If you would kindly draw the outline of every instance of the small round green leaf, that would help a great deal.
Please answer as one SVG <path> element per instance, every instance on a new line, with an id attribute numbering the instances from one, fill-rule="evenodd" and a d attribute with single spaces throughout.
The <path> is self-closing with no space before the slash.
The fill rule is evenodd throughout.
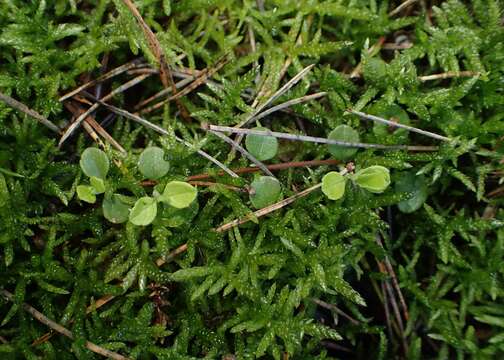
<path id="1" fill-rule="evenodd" d="M 419 209 L 423 204 L 426 200 L 428 195 L 427 189 L 427 184 L 423 175 L 416 175 L 412 172 L 407 172 L 402 174 L 396 182 L 395 186 L 395 190 L 400 193 L 404 193 L 405 192 L 410 194 L 410 198 L 402 201 L 397 204 L 401 212 L 406 213 L 411 213 Z"/>
<path id="2" fill-rule="evenodd" d="M 185 182 L 177 181 L 170 181 L 166 186 L 163 193 L 160 197 L 160 200 L 166 202 L 170 205 L 174 207 L 179 209 L 187 207 L 194 201 L 197 195 L 197 191 L 195 187 Z"/>
<path id="3" fill-rule="evenodd" d="M 109 170 L 109 160 L 106 154 L 102 150 L 95 148 L 88 148 L 81 154 L 80 166 L 85 175 L 89 177 L 96 177 L 101 179 L 105 179 L 107 174 Z"/>
<path id="4" fill-rule="evenodd" d="M 92 176 L 90 179 L 90 182 L 95 194 L 100 194 L 104 193 L 106 189 L 105 187 L 105 183 L 103 179 Z"/>
<path id="5" fill-rule="evenodd" d="M 147 147 L 142 153 L 139 158 L 138 165 L 139 170 L 146 178 L 155 180 L 160 178 L 167 174 L 170 166 L 168 162 L 164 158 L 164 150 L 158 147 Z"/>
<path id="6" fill-rule="evenodd" d="M 138 199 L 135 204 L 129 215 L 129 221 L 135 225 L 141 226 L 145 226 L 151 223 L 155 219 L 157 212 L 157 203 L 154 198 L 148 197 L 143 197 Z"/>
<path id="7" fill-rule="evenodd" d="M 261 176 L 253 181 L 251 185 L 251 189 L 249 197 L 251 202 L 253 206 L 257 209 L 263 208 L 272 204 L 280 200 L 281 196 L 281 185 L 277 179 L 269 176 Z"/>
<path id="8" fill-rule="evenodd" d="M 374 165 L 359 171 L 354 175 L 354 181 L 361 187 L 373 193 L 381 193 L 389 186 L 390 182 L 390 174 L 388 169 L 382 166 L 378 165 Z"/>
<path id="9" fill-rule="evenodd" d="M 337 200 L 344 196 L 345 190 L 346 180 L 344 176 L 337 172 L 332 171 L 326 174 L 322 179 L 322 191 L 328 198 L 332 200 Z"/>
<path id="10" fill-rule="evenodd" d="M 86 185 L 78 185 L 76 189 L 78 198 L 81 200 L 92 204 L 96 202 L 96 198 L 95 193 L 93 187 Z"/>
<path id="11" fill-rule="evenodd" d="M 129 212 L 129 206 L 122 202 L 120 194 L 114 194 L 111 196 L 105 196 L 102 206 L 103 212 L 104 217 L 111 222 L 116 224 L 124 222 L 128 220 Z"/>
<path id="12" fill-rule="evenodd" d="M 256 158 L 260 161 L 268 160 L 272 158 L 277 154 L 278 148 L 278 139 L 272 136 L 250 135 L 246 136 L 245 144 L 248 151 Z M 268 130 L 265 128 L 261 127 L 257 127 L 252 130 Z"/>
<path id="13" fill-rule="evenodd" d="M 330 133 L 328 137 L 329 139 L 352 143 L 356 143 L 360 142 L 360 138 L 358 132 L 351 127 L 347 125 L 339 125 L 332 131 Z M 334 145 L 328 145 L 328 149 L 335 159 L 342 160 L 346 160 L 352 157 L 357 153 L 358 149 L 353 147 Z"/>

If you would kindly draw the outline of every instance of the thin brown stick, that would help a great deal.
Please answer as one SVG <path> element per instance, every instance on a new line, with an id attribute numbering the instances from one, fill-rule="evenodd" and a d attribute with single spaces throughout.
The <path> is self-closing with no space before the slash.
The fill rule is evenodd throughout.
<path id="1" fill-rule="evenodd" d="M 419 80 L 423 82 L 428 81 L 435 80 L 452 78 L 459 77 L 476 77 L 482 75 L 478 72 L 468 71 L 448 71 L 448 72 L 436 74 L 421 76 L 418 77 Z"/>
<path id="2" fill-rule="evenodd" d="M 401 306 L 403 310 L 403 315 L 406 321 L 409 319 L 409 314 L 407 306 L 404 297 L 400 288 L 399 285 L 396 274 L 391 264 L 389 257 L 385 254 L 385 265 L 388 273 L 391 277 L 394 288 L 398 295 Z M 385 251 L 380 235 L 377 235 L 375 239 L 378 245 Z"/>
<path id="3" fill-rule="evenodd" d="M 249 123 L 255 121 L 259 120 L 269 115 L 274 112 L 290 107 L 290 106 L 309 101 L 325 96 L 328 93 L 324 92 L 320 92 L 318 93 L 312 94 L 293 99 L 272 107 L 249 119 Z"/>
<path id="4" fill-rule="evenodd" d="M 493 190 L 486 195 L 489 197 L 495 197 L 501 195 L 499 194 L 504 194 L 504 186 L 501 186 Z"/>
<path id="5" fill-rule="evenodd" d="M 61 133 L 59 127 L 43 116 L 37 112 L 27 107 L 27 106 L 11 97 L 0 92 L 0 100 L 4 102 L 8 105 L 17 110 L 26 114 L 35 119 L 48 128 L 57 133 Z"/>
<path id="6" fill-rule="evenodd" d="M 153 105 L 149 107 L 143 109 L 138 112 L 141 114 L 143 114 L 151 112 L 161 107 L 165 104 L 171 101 L 176 100 L 188 94 L 198 87 L 204 83 L 210 78 L 226 64 L 228 60 L 226 54 L 210 69 L 207 71 L 203 71 L 192 83 L 187 86 L 182 90 L 180 92 L 176 93 L 172 91 L 173 95 L 168 98 Z"/>
<path id="7" fill-rule="evenodd" d="M 142 101 L 136 105 L 135 105 L 134 109 L 135 111 L 140 109 L 151 102 L 160 98 L 172 92 L 172 88 L 166 88 Z M 177 89 L 179 89 L 183 87 L 192 82 L 194 78 L 190 76 L 189 76 L 184 79 L 180 81 L 178 81 L 175 85 Z"/>
<path id="8" fill-rule="evenodd" d="M 266 207 L 258 210 L 251 214 L 241 219 L 234 220 L 215 229 L 216 232 L 223 232 L 254 219 L 261 217 L 288 205 L 296 200 L 305 196 L 306 196 L 323 185 L 319 183 L 296 194 L 288 198 Z"/>
<path id="9" fill-rule="evenodd" d="M 131 61 L 116 68 L 93 80 L 89 81 L 64 95 L 60 97 L 59 102 L 63 101 L 77 94 L 86 89 L 106 80 L 116 76 L 127 71 L 136 67 L 142 64 L 143 59 L 135 59 Z"/>
<path id="10" fill-rule="evenodd" d="M 156 261 L 156 265 L 159 267 L 165 264 L 166 263 L 171 262 L 175 257 L 184 252 L 188 250 L 188 244 L 184 243 L 168 254 L 167 256 L 158 258 Z"/>
<path id="11" fill-rule="evenodd" d="M 84 121 L 88 124 L 109 143 L 118 150 L 124 154 L 126 154 L 126 150 L 91 116 L 87 116 Z M 64 104 L 67 109 L 75 115 L 78 116 L 85 112 L 80 106 L 71 102 L 65 102 Z"/>
<path id="12" fill-rule="evenodd" d="M 319 299 L 313 298 L 312 297 L 311 301 L 320 306 L 326 309 L 331 310 L 344 317 L 349 320 L 352 324 L 357 325 L 361 324 L 360 323 L 359 321 L 352 317 L 335 305 L 333 304 L 328 303 Z"/>
<path id="13" fill-rule="evenodd" d="M 418 1 L 419 0 L 407 0 L 405 1 L 393 10 L 387 15 L 390 17 L 392 17 L 401 12 L 402 10 Z"/>
<path id="14" fill-rule="evenodd" d="M 232 146 L 232 148 L 238 150 L 241 154 L 247 158 L 266 174 L 268 176 L 275 177 L 271 171 L 260 161 L 257 159 L 239 144 L 223 134 L 218 132 L 212 131 L 208 131 L 211 133 Z"/>
<path id="15" fill-rule="evenodd" d="M 43 314 L 31 306 L 25 303 L 22 304 L 23 309 L 32 315 L 35 319 L 59 333 L 71 339 L 74 339 L 74 336 L 72 332 L 66 328 L 48 318 Z M 115 352 L 106 349 L 91 342 L 87 341 L 85 343 L 85 347 L 91 351 L 106 357 L 117 360 L 127 360 L 128 358 L 121 355 Z M 0 288 L 0 293 L 7 301 L 15 302 L 14 295 L 8 291 Z"/>
<path id="16" fill-rule="evenodd" d="M 80 125 L 81 123 L 86 117 L 94 112 L 100 106 L 101 102 L 106 102 L 107 101 L 116 95 L 123 92 L 128 89 L 136 85 L 146 79 L 151 74 L 143 74 L 123 84 L 106 95 L 100 100 L 100 102 L 96 102 L 88 109 L 83 113 L 66 129 L 59 142 L 60 147 L 71 135 Z"/>

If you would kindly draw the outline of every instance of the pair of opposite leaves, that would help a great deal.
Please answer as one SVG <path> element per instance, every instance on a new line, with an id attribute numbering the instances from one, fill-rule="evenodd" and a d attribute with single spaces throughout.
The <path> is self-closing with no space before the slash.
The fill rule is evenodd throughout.
<path id="1" fill-rule="evenodd" d="M 163 193 L 155 198 L 147 196 L 141 198 L 132 203 L 129 197 L 119 194 L 113 194 L 105 197 L 103 204 L 104 216 L 113 223 L 120 223 L 129 219 L 134 225 L 148 225 L 154 220 L 157 214 L 157 202 L 163 202 L 175 208 L 180 209 L 188 207 L 195 199 L 198 191 L 190 184 L 179 181 L 171 181 L 166 186 Z M 90 185 L 78 185 L 77 190 L 78 197 L 82 200 L 91 203 L 96 202 L 96 195 L 105 192 L 106 188 L 105 180 L 110 167 L 109 159 L 104 152 L 96 148 L 87 148 L 81 155 L 80 165 L 83 171 L 90 179 Z M 140 156 L 138 164 L 139 170 L 147 179 L 158 179 L 166 174 L 169 169 L 169 163 L 164 160 L 164 152 L 161 148 L 149 147 L 144 150 Z M 129 205 L 133 205 L 131 212 Z"/>

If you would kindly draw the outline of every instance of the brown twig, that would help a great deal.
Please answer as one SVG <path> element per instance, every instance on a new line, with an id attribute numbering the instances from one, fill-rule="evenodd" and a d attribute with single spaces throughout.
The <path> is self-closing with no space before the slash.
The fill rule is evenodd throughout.
<path id="1" fill-rule="evenodd" d="M 266 207 L 258 210 L 251 214 L 241 219 L 236 219 L 215 229 L 216 232 L 223 232 L 254 219 L 261 217 L 288 205 L 296 200 L 305 196 L 306 196 L 323 185 L 319 183 L 296 194 L 288 198 Z"/>
<path id="2" fill-rule="evenodd" d="M 311 301 L 320 306 L 326 309 L 331 310 L 344 317 L 349 320 L 352 324 L 357 325 L 361 324 L 360 323 L 359 321 L 352 317 L 335 305 L 333 304 L 328 303 L 319 299 L 313 298 L 312 297 Z"/>
<path id="3" fill-rule="evenodd" d="M 419 0 L 406 0 L 393 10 L 389 12 L 388 16 L 391 17 L 395 16 L 396 15 L 402 11 L 402 10 L 418 1 Z"/>
<path id="4" fill-rule="evenodd" d="M 4 102 L 8 105 L 15 109 L 24 113 L 35 119 L 56 133 L 60 133 L 60 128 L 37 112 L 27 107 L 27 106 L 11 97 L 0 92 L 0 100 Z"/>
<path id="5" fill-rule="evenodd" d="M 177 91 L 170 68 L 167 63 L 165 55 L 160 43 L 156 36 L 144 20 L 135 5 L 131 0 L 123 0 L 124 3 L 128 8 L 139 24 L 143 32 L 149 46 L 159 64 L 160 70 L 160 77 L 164 87 L 166 88 L 171 87 L 174 96 L 177 92 Z M 182 117 L 189 120 L 189 115 L 182 103 L 177 100 L 176 102 Z"/>
<path id="6" fill-rule="evenodd" d="M 71 339 L 74 339 L 74 336 L 72 332 L 66 328 L 48 318 L 43 314 L 31 306 L 25 303 L 22 304 L 23 309 L 32 315 L 35 319 L 59 333 Z M 106 349 L 91 342 L 86 341 L 84 346 L 88 349 L 93 352 L 112 359 L 119 360 L 127 360 L 128 358 L 121 355 L 115 352 Z M 15 301 L 14 295 L 8 291 L 0 288 L 0 293 L 5 299 L 14 303 Z"/>
<path id="7" fill-rule="evenodd" d="M 398 295 L 401 306 L 403 310 L 403 315 L 406 321 L 407 320 L 409 319 L 409 314 L 407 306 L 404 297 L 400 288 L 399 285 L 396 274 L 391 264 L 389 257 L 385 254 L 385 264 L 387 271 L 387 272 L 391 277 L 394 288 Z M 376 243 L 385 251 L 382 241 L 379 235 L 377 235 L 375 239 Z"/>
<path id="8" fill-rule="evenodd" d="M 86 89 L 106 80 L 116 76 L 127 71 L 136 67 L 142 64 L 143 59 L 135 59 L 131 61 L 116 68 L 93 80 L 89 81 L 75 89 L 60 97 L 60 102 L 72 97 L 77 94 Z"/>
<path id="9" fill-rule="evenodd" d="M 126 153 L 126 150 L 92 117 L 90 115 L 85 118 L 85 124 L 89 125 L 108 142 L 118 150 L 124 154 Z M 80 106 L 71 102 L 65 102 L 64 104 L 66 108 L 76 116 L 78 116 L 85 112 Z"/>
<path id="10" fill-rule="evenodd" d="M 458 77 L 476 77 L 482 75 L 478 72 L 468 71 L 448 71 L 448 72 L 436 74 L 421 76 L 418 77 L 419 80 L 423 82 L 427 81 L 443 79 Z"/>
<path id="11" fill-rule="evenodd" d="M 313 160 L 305 161 L 287 162 L 278 164 L 266 165 L 267 168 L 272 171 L 277 171 L 286 169 L 291 168 L 306 167 L 330 165 L 336 165 L 340 163 L 338 160 L 329 159 L 327 160 Z M 190 176 L 187 179 L 188 181 L 205 179 L 217 176 L 223 176 L 224 172 L 221 171 L 216 174 L 201 174 Z M 261 170 L 256 167 L 245 167 L 247 168 L 232 169 L 237 174 L 251 173 L 256 172 Z"/>
<path id="12" fill-rule="evenodd" d="M 60 147 L 71 135 L 79 126 L 84 119 L 88 116 L 92 114 L 98 108 L 102 102 L 106 102 L 116 95 L 123 92 L 128 89 L 136 85 L 146 79 L 151 74 L 143 74 L 123 84 L 112 91 L 94 104 L 84 112 L 72 123 L 67 128 L 61 137 L 59 143 Z"/>
<path id="13" fill-rule="evenodd" d="M 141 114 L 143 114 L 151 112 L 161 107 L 165 104 L 171 101 L 176 100 L 188 94 L 198 87 L 204 83 L 210 78 L 226 64 L 228 60 L 226 54 L 211 68 L 205 71 L 202 71 L 200 75 L 195 79 L 194 79 L 192 83 L 187 86 L 182 90 L 180 92 L 176 93 L 172 91 L 173 95 L 172 96 L 149 107 L 143 109 L 138 112 Z"/>

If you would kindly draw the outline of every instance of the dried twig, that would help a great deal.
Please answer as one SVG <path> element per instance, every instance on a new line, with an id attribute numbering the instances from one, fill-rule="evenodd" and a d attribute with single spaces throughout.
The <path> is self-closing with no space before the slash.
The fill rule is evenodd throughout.
<path id="1" fill-rule="evenodd" d="M 311 301 L 320 306 L 326 309 L 331 310 L 344 317 L 349 320 L 352 324 L 357 325 L 361 324 L 360 323 L 359 321 L 352 317 L 335 305 L 333 304 L 328 303 L 319 299 L 313 298 L 312 297 Z"/>
<path id="2" fill-rule="evenodd" d="M 347 112 L 358 116 L 361 118 L 377 122 L 383 123 L 390 126 L 405 129 L 405 130 L 421 134 L 438 140 L 447 141 L 451 141 L 451 139 L 447 137 L 442 136 L 435 133 L 423 130 L 396 122 L 392 121 L 376 116 L 364 113 L 356 110 L 348 109 Z"/>
<path id="3" fill-rule="evenodd" d="M 288 198 L 266 207 L 258 210 L 251 214 L 241 219 L 237 219 L 230 222 L 219 227 L 214 231 L 218 232 L 223 232 L 254 219 L 261 217 L 292 203 L 292 202 L 307 195 L 321 187 L 323 184 L 319 183 L 296 194 Z"/>
<path id="4" fill-rule="evenodd" d="M 74 339 L 74 336 L 72 332 L 66 328 L 48 318 L 43 314 L 31 306 L 25 303 L 22 304 L 23 309 L 32 315 L 35 319 L 59 333 L 71 339 Z M 129 359 L 115 352 L 106 349 L 91 342 L 86 341 L 84 345 L 88 349 L 93 352 L 112 359 L 121 360 L 126 360 Z M 15 302 L 14 295 L 8 291 L 0 288 L 0 293 L 7 301 Z"/>
<path id="5" fill-rule="evenodd" d="M 167 130 L 144 119 L 137 115 L 131 113 L 125 110 L 113 106 L 95 98 L 89 94 L 85 95 L 91 97 L 96 101 L 105 107 L 119 115 L 123 116 L 141 124 L 147 127 L 152 129 L 160 134 L 170 136 L 171 134 Z M 228 174 L 233 177 L 239 178 L 239 176 L 218 160 L 214 158 L 202 150 L 197 148 L 192 144 L 176 136 L 175 135 L 175 139 L 179 142 L 195 150 L 199 154 L 204 157 L 218 166 Z"/>
<path id="6" fill-rule="evenodd" d="M 106 101 L 110 99 L 114 96 L 134 86 L 150 76 L 150 74 L 143 74 L 127 82 L 115 89 L 105 96 L 98 102 L 97 102 L 84 112 L 66 129 L 59 142 L 60 147 L 71 135 L 78 127 L 85 118 L 94 112 L 98 108 L 101 103 Z"/>
<path id="7" fill-rule="evenodd" d="M 227 62 L 227 55 L 225 55 L 211 68 L 206 71 L 202 71 L 200 75 L 195 79 L 194 79 L 192 83 L 187 86 L 182 90 L 180 92 L 176 93 L 172 91 L 173 95 L 170 97 L 151 106 L 146 108 L 139 111 L 140 114 L 143 114 L 151 112 L 161 107 L 165 104 L 171 101 L 176 100 L 188 94 L 205 82 L 224 66 Z"/>
<path id="8" fill-rule="evenodd" d="M 55 132 L 60 133 L 60 128 L 37 112 L 27 107 L 27 106 L 11 97 L 4 94 L 0 92 L 0 100 L 4 102 L 8 105 L 15 109 L 24 113 L 37 120 L 44 125 L 50 129 Z"/>
<path id="9" fill-rule="evenodd" d="M 315 65 L 311 64 L 303 69 L 295 76 L 291 79 L 278 90 L 264 103 L 259 106 L 250 114 L 236 126 L 239 127 L 245 126 L 253 120 L 250 120 L 257 116 L 261 111 L 267 107 L 291 88 L 303 78 Z"/>
<path id="10" fill-rule="evenodd" d="M 419 146 L 397 145 L 388 145 L 365 143 L 354 143 L 324 138 L 293 134 L 287 133 L 275 132 L 268 130 L 262 130 L 244 129 L 232 127 L 203 124 L 201 128 L 219 132 L 227 132 L 241 134 L 249 134 L 265 136 L 271 136 L 294 141 L 298 141 L 320 143 L 331 145 L 335 145 L 358 148 L 389 150 L 427 151 L 435 151 L 439 148 L 435 146 Z"/>
<path id="11" fill-rule="evenodd" d="M 413 4 L 419 0 L 406 0 L 393 10 L 389 12 L 388 16 L 390 17 L 394 16 L 400 12 L 407 7 Z"/>
<path id="12" fill-rule="evenodd" d="M 108 79 L 116 76 L 127 71 L 136 67 L 142 64 L 143 60 L 141 59 L 135 59 L 112 70 L 99 77 L 84 84 L 64 95 L 59 99 L 60 102 L 72 97 L 77 94 L 86 89 L 104 81 Z"/>
<path id="13" fill-rule="evenodd" d="M 124 154 L 127 152 L 107 131 L 91 116 L 86 116 L 84 124 L 88 124 L 97 132 L 108 142 L 118 150 Z M 74 114 L 79 115 L 85 112 L 80 106 L 71 102 L 65 102 L 65 107 Z"/>
<path id="14" fill-rule="evenodd" d="M 423 82 L 427 81 L 443 79 L 458 77 L 476 77 L 482 75 L 478 72 L 468 71 L 448 71 L 448 72 L 436 74 L 421 76 L 418 77 L 419 80 Z"/>
<path id="15" fill-rule="evenodd" d="M 269 115 L 274 112 L 290 107 L 290 106 L 305 102 L 319 98 L 324 96 L 328 93 L 324 92 L 321 92 L 313 94 L 307 95 L 287 101 L 268 109 L 268 110 L 264 111 L 257 115 L 249 119 L 249 123 L 255 121 L 259 120 Z"/>
<path id="16" fill-rule="evenodd" d="M 232 148 L 233 148 L 239 151 L 242 155 L 246 157 L 260 169 L 267 175 L 273 177 L 275 176 L 271 173 L 271 172 L 262 162 L 257 159 L 239 144 L 223 134 L 215 131 L 208 131 L 213 134 L 232 146 Z"/>
<path id="17" fill-rule="evenodd" d="M 407 306 L 404 297 L 400 288 L 399 285 L 395 271 L 394 271 L 389 258 L 386 254 L 385 256 L 385 264 L 388 275 L 389 274 L 392 279 L 392 281 L 394 288 L 398 295 L 401 306 L 403 310 L 403 313 L 405 320 L 409 320 L 409 314 Z M 383 244 L 379 235 L 377 235 L 375 239 L 378 245 L 385 251 Z"/>

